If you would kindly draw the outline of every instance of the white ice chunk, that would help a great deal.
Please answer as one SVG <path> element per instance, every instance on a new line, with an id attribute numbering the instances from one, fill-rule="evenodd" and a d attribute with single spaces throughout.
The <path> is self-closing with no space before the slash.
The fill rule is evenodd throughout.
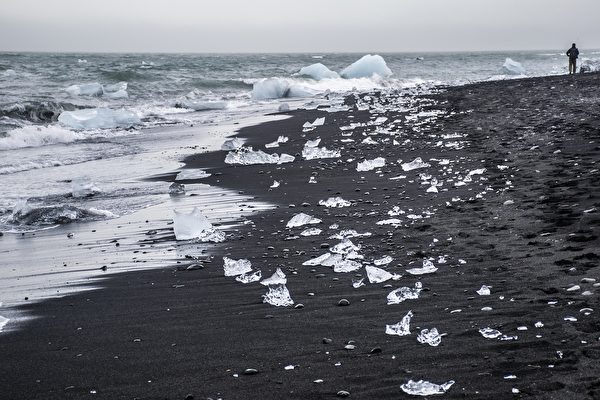
<path id="1" fill-rule="evenodd" d="M 417 381 L 410 380 L 405 384 L 401 385 L 401 389 L 406 393 L 410 395 L 421 396 L 426 396 L 443 394 L 447 392 L 456 381 L 451 380 L 445 383 L 441 384 L 436 384 L 426 381 L 421 380 Z"/>
<path id="2" fill-rule="evenodd" d="M 338 197 L 331 197 L 326 200 L 320 200 L 318 204 L 329 208 L 334 208 L 349 207 L 351 204 L 351 202 L 343 199 L 344 198 Z"/>
<path id="3" fill-rule="evenodd" d="M 258 270 L 251 274 L 247 274 L 247 273 L 240 275 L 239 275 L 234 279 L 237 281 L 245 284 L 254 282 L 258 281 L 262 278 L 262 274 L 260 270 Z"/>
<path id="4" fill-rule="evenodd" d="M 404 172 L 405 171 L 409 171 L 417 169 L 422 168 L 430 167 L 430 164 L 423 161 L 419 156 L 412 161 L 408 163 L 403 163 L 401 166 Z"/>
<path id="5" fill-rule="evenodd" d="M 283 103 L 279 105 L 278 110 L 280 112 L 288 112 L 290 109 L 290 107 L 288 103 Z"/>
<path id="6" fill-rule="evenodd" d="M 240 139 L 236 137 L 235 138 L 229 139 L 224 142 L 221 147 L 221 150 L 230 151 L 236 150 L 242 147 L 244 142 Z"/>
<path id="7" fill-rule="evenodd" d="M 341 240 L 349 238 L 358 237 L 368 237 L 372 235 L 370 232 L 360 233 L 359 233 L 355 230 L 342 230 L 337 234 L 330 236 L 329 239 L 336 239 Z M 338 229 L 336 228 L 331 228 L 334 229 Z"/>
<path id="8" fill-rule="evenodd" d="M 442 335 L 438 331 L 436 327 L 431 329 L 423 329 L 420 333 L 417 338 L 418 342 L 423 344 L 427 343 L 431 346 L 436 347 L 441 343 Z"/>
<path id="9" fill-rule="evenodd" d="M 339 254 L 346 255 L 352 252 L 360 250 L 360 245 L 354 245 L 351 240 L 347 239 L 344 239 L 343 241 L 337 244 L 330 249 L 330 252 L 333 253 Z"/>
<path id="10" fill-rule="evenodd" d="M 306 142 L 304 147 L 316 147 L 320 144 L 321 140 L 320 138 L 316 138 L 318 139 L 310 140 L 309 140 Z"/>
<path id="11" fill-rule="evenodd" d="M 290 228 L 297 227 L 309 224 L 316 224 L 321 223 L 321 220 L 304 213 L 300 213 L 295 215 L 290 219 L 286 225 L 287 228 Z"/>
<path id="12" fill-rule="evenodd" d="M 366 160 L 357 164 L 356 170 L 360 172 L 364 171 L 368 171 L 385 166 L 386 160 L 382 157 L 378 157 L 372 160 Z"/>
<path id="13" fill-rule="evenodd" d="M 0 331 L 1 333 L 4 327 L 10 320 L 8 318 L 1 316 L 0 317 Z"/>
<path id="14" fill-rule="evenodd" d="M 310 228 L 306 229 L 299 234 L 302 236 L 315 236 L 321 234 L 322 230 L 318 228 Z"/>
<path id="15" fill-rule="evenodd" d="M 341 259 L 334 264 L 333 267 L 334 272 L 339 273 L 344 273 L 356 271 L 362 267 L 362 264 L 358 262 L 352 260 L 346 259 Z"/>
<path id="16" fill-rule="evenodd" d="M 321 63 L 316 63 L 309 66 L 301 68 L 299 72 L 299 75 L 307 76 L 316 80 L 319 81 L 323 79 L 332 79 L 339 78 L 339 75 L 335 72 L 331 70 Z"/>
<path id="17" fill-rule="evenodd" d="M 270 304 L 274 306 L 281 306 L 285 307 L 293 305 L 294 303 L 286 286 L 284 285 L 269 285 L 267 294 L 263 295 L 263 302 Z"/>
<path id="18" fill-rule="evenodd" d="M 376 222 L 376 225 L 401 225 L 402 221 L 401 220 L 396 218 L 391 218 L 393 219 L 389 219 Z"/>
<path id="19" fill-rule="evenodd" d="M 92 109 L 83 109 L 72 111 L 64 111 L 58 116 L 58 121 L 64 125 L 77 130 L 107 129 L 121 127 L 128 127 L 142 123 L 140 119 L 135 113 L 123 109 L 115 110 L 104 108 L 94 108 Z"/>
<path id="20" fill-rule="evenodd" d="M 103 86 L 96 82 L 92 83 L 76 85 L 72 85 L 66 88 L 65 90 L 69 95 L 74 97 L 77 96 L 102 96 L 104 92 Z"/>
<path id="21" fill-rule="evenodd" d="M 85 177 L 80 177 L 72 180 L 71 185 L 72 192 L 72 196 L 76 198 L 88 197 L 101 192 L 101 191 L 93 182 L 90 177 L 84 176 Z"/>
<path id="22" fill-rule="evenodd" d="M 392 262 L 393 260 L 393 258 L 389 256 L 384 256 L 383 258 L 377 259 L 373 261 L 373 264 L 377 266 L 386 265 Z"/>
<path id="23" fill-rule="evenodd" d="M 375 145 L 379 143 L 378 142 L 374 140 L 370 137 L 370 136 L 362 140 L 361 144 Z"/>
<path id="24" fill-rule="evenodd" d="M 420 281 L 415 283 L 415 288 L 413 289 L 406 287 L 402 287 L 398 289 L 392 291 L 388 294 L 387 299 L 387 304 L 390 305 L 399 304 L 406 300 L 413 300 L 418 298 L 420 293 L 422 289 L 422 285 Z"/>
<path id="25" fill-rule="evenodd" d="M 491 293 L 490 289 L 491 287 L 484 285 L 482 285 L 480 289 L 476 291 L 480 296 L 489 296 Z"/>
<path id="26" fill-rule="evenodd" d="M 279 164 L 291 162 L 295 161 L 295 157 L 282 153 L 280 157 L 277 153 L 272 154 L 268 154 L 260 150 L 255 151 L 250 147 L 241 147 L 236 150 L 228 153 L 225 159 L 225 163 L 230 164 L 248 165 L 259 164 Z"/>
<path id="27" fill-rule="evenodd" d="M 372 75 L 377 75 L 381 77 L 387 77 L 393 74 L 392 72 L 388 67 L 384 59 L 379 55 L 375 55 L 367 54 L 344 69 L 340 74 L 344 78 L 369 78 L 374 76 Z"/>
<path id="28" fill-rule="evenodd" d="M 325 147 L 307 147 L 305 146 L 302 151 L 302 156 L 307 160 L 319 159 L 332 158 L 338 158 L 341 156 L 341 152 L 338 150 L 330 150 Z"/>
<path id="29" fill-rule="evenodd" d="M 225 110 L 228 106 L 228 102 L 224 101 L 206 100 L 191 98 L 186 97 L 181 99 L 177 102 L 177 106 L 183 108 L 191 109 L 195 111 L 220 110 Z"/>
<path id="30" fill-rule="evenodd" d="M 268 148 L 272 148 L 279 147 L 279 144 L 288 142 L 289 138 L 284 136 L 279 136 L 277 140 L 273 142 L 265 144 L 265 147 Z"/>
<path id="31" fill-rule="evenodd" d="M 381 283 L 391 279 L 396 280 L 402 277 L 401 275 L 393 274 L 380 268 L 371 266 L 367 266 L 365 269 L 370 283 Z"/>
<path id="32" fill-rule="evenodd" d="M 251 261 L 244 259 L 235 260 L 227 257 L 223 257 L 223 261 L 224 263 L 223 267 L 225 276 L 236 276 L 246 274 L 252 271 Z"/>
<path id="33" fill-rule="evenodd" d="M 406 271 L 413 275 L 419 275 L 433 273 L 437 271 L 438 269 L 431 261 L 427 260 L 423 260 L 423 266 L 420 268 L 415 268 L 407 269 Z"/>
<path id="34" fill-rule="evenodd" d="M 392 325 L 386 325 L 386 329 L 385 333 L 389 335 L 394 335 L 403 336 L 410 335 L 410 325 L 411 319 L 413 315 L 412 311 L 409 311 L 403 318 L 399 323 Z"/>
<path id="35" fill-rule="evenodd" d="M 215 229 L 197 206 L 189 213 L 187 213 L 174 210 L 175 216 L 173 219 L 174 225 L 173 224 L 176 240 L 187 240 L 198 239 L 203 242 L 223 242 L 225 239 L 225 234 L 222 232 Z"/>
<path id="36" fill-rule="evenodd" d="M 176 175 L 175 181 L 182 180 L 203 179 L 211 176 L 211 174 L 201 169 L 185 169 L 180 172 Z"/>
<path id="37" fill-rule="evenodd" d="M 284 285 L 288 282 L 286 276 L 280 268 L 277 268 L 274 274 L 270 277 L 260 282 L 261 284 L 266 286 L 273 285 Z"/>
<path id="38" fill-rule="evenodd" d="M 509 58 L 506 58 L 504 63 L 503 66 L 504 69 L 511 74 L 516 75 L 525 75 L 526 71 L 522 64 Z"/>
<path id="39" fill-rule="evenodd" d="M 320 265 L 332 256 L 332 254 L 330 253 L 326 253 L 322 255 L 312 259 L 306 261 L 301 265 L 310 266 L 315 266 Z"/>
<path id="40" fill-rule="evenodd" d="M 479 168 L 481 169 L 477 169 L 471 170 L 468 174 L 469 176 L 478 175 L 482 175 L 486 170 L 486 168 Z"/>
<path id="41" fill-rule="evenodd" d="M 280 182 L 275 180 L 274 179 L 272 186 L 271 184 L 270 188 L 276 188 L 280 186 Z"/>
<path id="42" fill-rule="evenodd" d="M 479 332 L 484 338 L 493 339 L 500 337 L 502 334 L 501 332 L 495 329 L 488 327 L 480 329 L 479 328 Z"/>

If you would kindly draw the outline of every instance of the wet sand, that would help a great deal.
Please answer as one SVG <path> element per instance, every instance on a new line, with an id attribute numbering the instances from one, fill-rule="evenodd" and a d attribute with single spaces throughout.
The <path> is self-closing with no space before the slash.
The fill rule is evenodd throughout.
<path id="1" fill-rule="evenodd" d="M 597 291 L 599 249 L 600 74 L 593 74 L 483 83 L 444 90 L 436 94 L 415 98 L 369 94 L 347 99 L 350 112 L 295 111 L 290 119 L 244 128 L 238 134 L 257 149 L 285 134 L 290 141 L 267 151 L 297 155 L 295 163 L 276 165 L 232 166 L 224 164 L 225 151 L 188 157 L 187 167 L 209 167 L 213 176 L 202 181 L 238 191 L 279 207 L 250 217 L 252 223 L 228 232 L 228 240 L 211 251 L 212 259 L 193 251 L 162 269 L 116 275 L 104 283 L 106 288 L 26 306 L 28 314 L 39 316 L 20 330 L 0 335 L 0 386 L 2 396 L 13 399 L 120 398 L 327 399 L 344 390 L 356 399 L 387 399 L 410 398 L 399 387 L 410 379 L 442 383 L 452 380 L 456 383 L 441 398 L 509 399 L 514 398 L 561 399 L 600 398 Z M 352 238 L 366 264 L 388 255 L 394 260 L 383 269 L 403 275 L 402 279 L 354 288 L 351 281 L 366 277 L 364 268 L 348 273 L 336 273 L 328 267 L 301 265 L 340 242 L 327 237 L 343 229 L 373 233 L 368 237 Z M 279 266 L 287 275 L 287 285 L 296 307 L 274 307 L 261 302 L 267 288 L 257 283 L 244 285 L 223 275 L 222 256 L 247 259 L 268 278 Z M 307 161 L 298 158 L 306 141 L 321 138 L 320 146 L 341 150 L 342 157 Z M 297 237 L 306 227 L 286 229 L 286 222 L 300 211 L 321 219 L 319 236 Z M 399 287 L 413 287 L 417 281 L 424 286 L 419 298 L 387 306 L 387 293 Z M 413 314 L 409 336 L 386 335 L 386 324 L 397 324 L 411 309 Z M 420 330 L 434 327 L 446 334 L 437 348 L 417 342 Z M 357 161 L 385 156 L 387 165 L 372 171 L 356 172 Z M 325 208 L 317 202 L 337 195 L 353 203 L 348 208 Z M 429 258 L 439 270 L 415 277 L 405 270 L 421 266 Z M 402 165 L 420 156 L 430 167 L 403 172 Z M 500 331 L 508 340 L 484 338 L 478 330 L 489 327 Z M 325 125 L 302 134 L 303 123 L 325 116 Z M 387 121 L 340 131 L 351 123 L 374 123 L 377 117 L 386 117 Z M 477 294 L 483 284 L 491 287 L 489 297 Z M 392 217 L 401 220 L 395 225 L 376 225 Z M 427 191 L 437 178 L 437 193 Z M 203 267 L 187 271 L 186 266 L 197 263 Z M 256 369 L 258 374 L 244 375 L 247 368 Z M 376 144 L 361 144 L 368 135 Z M 280 187 L 269 189 L 274 180 L 281 181 Z M 350 305 L 338 306 L 340 299 L 347 299 Z"/>

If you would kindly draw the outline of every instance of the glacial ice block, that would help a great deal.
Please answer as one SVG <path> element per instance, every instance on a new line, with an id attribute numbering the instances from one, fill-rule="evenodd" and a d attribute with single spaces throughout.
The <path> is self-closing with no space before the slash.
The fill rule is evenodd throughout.
<path id="1" fill-rule="evenodd" d="M 242 147 L 244 142 L 240 139 L 236 137 L 235 138 L 229 139 L 224 142 L 221 147 L 221 150 L 227 151 L 231 151 L 236 150 Z"/>
<path id="2" fill-rule="evenodd" d="M 522 64 L 509 58 L 506 58 L 503 67 L 506 71 L 513 75 L 525 75 L 526 71 Z"/>
<path id="3" fill-rule="evenodd" d="M 420 281 L 415 283 L 415 288 L 413 289 L 407 287 L 403 287 L 394 290 L 389 293 L 387 297 L 387 304 L 390 305 L 399 304 L 406 300 L 410 300 L 417 299 L 422 289 L 422 285 Z"/>
<path id="4" fill-rule="evenodd" d="M 423 260 L 423 266 L 420 268 L 415 268 L 407 269 L 406 271 L 413 275 L 419 275 L 433 273 L 437 271 L 438 269 L 431 261 L 427 260 Z"/>
<path id="5" fill-rule="evenodd" d="M 400 275 L 393 274 L 380 268 L 371 266 L 367 266 L 365 269 L 370 283 L 381 283 L 391 279 L 395 280 L 400 278 Z"/>
<path id="6" fill-rule="evenodd" d="M 183 180 L 203 179 L 211 176 L 211 174 L 201 169 L 184 169 L 178 173 L 175 179 L 176 181 Z"/>
<path id="7" fill-rule="evenodd" d="M 413 315 L 412 311 L 409 311 L 402 319 L 399 323 L 392 325 L 386 325 L 386 329 L 385 333 L 389 335 L 393 335 L 402 336 L 410 335 L 410 325 L 411 319 Z"/>
<path id="8" fill-rule="evenodd" d="M 246 284 L 258 281 L 262 278 L 262 274 L 260 270 L 259 270 L 255 272 L 250 274 L 251 273 L 245 273 L 236 277 L 236 281 Z"/>
<path id="9" fill-rule="evenodd" d="M 281 307 L 285 307 L 293 305 L 294 303 L 286 286 L 282 284 L 278 285 L 268 285 L 268 291 L 263 297 L 263 302 L 276 306 Z"/>
<path id="10" fill-rule="evenodd" d="M 274 274 L 270 277 L 265 279 L 260 282 L 261 284 L 266 286 L 273 285 L 284 285 L 288 282 L 286 276 L 280 268 L 277 268 Z"/>
<path id="11" fill-rule="evenodd" d="M 58 116 L 58 121 L 64 125 L 77 130 L 106 129 L 121 127 L 127 127 L 140 124 L 141 122 L 140 118 L 134 113 L 124 109 L 116 110 L 105 108 L 95 108 L 91 109 L 83 109 L 72 111 L 64 111 Z"/>
<path id="12" fill-rule="evenodd" d="M 343 199 L 344 198 L 338 197 L 331 197 L 326 200 L 321 200 L 317 203 L 320 205 L 323 206 L 330 208 L 336 208 L 349 207 L 351 204 L 351 202 Z"/>
<path id="13" fill-rule="evenodd" d="M 223 261 L 224 263 L 223 267 L 225 276 L 237 276 L 251 272 L 252 270 L 251 262 L 247 259 L 243 259 L 235 260 L 227 257 L 223 257 Z"/>
<path id="14" fill-rule="evenodd" d="M 189 213 L 187 213 L 174 210 L 175 215 L 173 219 L 174 225 L 173 224 L 176 240 L 187 240 L 198 239 L 203 242 L 214 242 L 216 243 L 225 241 L 225 234 L 222 232 L 215 229 L 197 206 Z"/>
<path id="15" fill-rule="evenodd" d="M 392 73 L 385 61 L 380 55 L 375 55 L 367 54 L 344 69 L 340 74 L 344 78 L 369 78 L 375 75 L 382 77 L 389 77 Z"/>
<path id="16" fill-rule="evenodd" d="M 378 157 L 372 160 L 366 160 L 357 164 L 356 170 L 360 172 L 367 171 L 368 171 L 385 166 L 386 161 L 384 157 Z"/>
<path id="17" fill-rule="evenodd" d="M 236 150 L 228 153 L 225 158 L 225 163 L 230 164 L 248 165 L 259 164 L 278 164 L 291 162 L 295 161 L 295 157 L 282 153 L 280 157 L 277 153 L 272 154 L 268 154 L 260 150 L 255 151 L 250 147 L 241 147 Z"/>
<path id="18" fill-rule="evenodd" d="M 410 395 L 421 396 L 439 395 L 447 392 L 456 381 L 451 380 L 442 384 L 435 384 L 427 381 L 421 380 L 417 381 L 409 380 L 406 384 L 401 385 L 401 389 L 406 393 Z"/>
<path id="19" fill-rule="evenodd" d="M 323 79 L 331 79 L 340 78 L 339 74 L 331 70 L 321 63 L 316 63 L 311 65 L 301 68 L 299 72 L 299 75 L 307 76 L 316 80 L 319 81 Z"/>
<path id="20" fill-rule="evenodd" d="M 90 83 L 77 85 L 77 84 L 69 86 L 65 90 L 69 95 L 74 97 L 79 96 L 102 96 L 104 92 L 103 86 L 95 81 L 94 83 Z"/>
<path id="21" fill-rule="evenodd" d="M 290 228 L 297 227 L 309 224 L 317 224 L 321 222 L 321 220 L 304 213 L 300 213 L 295 215 L 290 219 L 286 225 L 287 228 Z"/>
<path id="22" fill-rule="evenodd" d="M 417 337 L 417 342 L 424 344 L 429 344 L 430 346 L 437 347 L 441 343 L 442 335 L 438 331 L 436 327 L 431 329 L 423 329 Z"/>
<path id="23" fill-rule="evenodd" d="M 332 158 L 338 158 L 342 155 L 339 150 L 330 150 L 325 147 L 309 147 L 305 146 L 302 151 L 302 156 L 307 160 L 319 159 Z"/>
<path id="24" fill-rule="evenodd" d="M 430 164 L 425 162 L 419 157 L 417 157 L 412 161 L 408 163 L 403 163 L 401 166 L 404 172 L 405 171 L 411 171 L 411 170 L 423 168 L 430 167 Z"/>

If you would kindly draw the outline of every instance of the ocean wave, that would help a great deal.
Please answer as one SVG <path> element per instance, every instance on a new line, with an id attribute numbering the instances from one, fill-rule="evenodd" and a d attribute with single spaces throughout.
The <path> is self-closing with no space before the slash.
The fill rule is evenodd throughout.
<path id="1" fill-rule="evenodd" d="M 73 205 L 66 204 L 46 206 L 35 206 L 29 205 L 25 200 L 16 204 L 6 222 L 14 225 L 31 227 L 32 226 L 62 225 L 77 221 L 93 220 L 118 217 L 113 213 L 106 210 L 101 210 L 94 208 L 84 208 Z"/>
<path id="2" fill-rule="evenodd" d="M 29 147 L 36 147 L 48 145 L 73 142 L 85 138 L 82 133 L 76 132 L 54 125 L 47 126 L 26 126 L 9 131 L 4 137 L 0 137 L 0 150 L 10 150 Z"/>
<path id="3" fill-rule="evenodd" d="M 17 103 L 3 106 L 0 110 L 0 117 L 4 117 L 19 120 L 37 123 L 45 123 L 57 121 L 60 114 L 65 111 L 71 111 L 83 108 L 82 106 L 79 106 L 69 103 L 50 101 L 44 101 L 40 102 L 34 101 L 29 102 Z"/>
<path id="4" fill-rule="evenodd" d="M 201 78 L 199 79 L 195 79 L 191 81 L 191 86 L 198 89 L 223 89 L 225 88 L 246 90 L 251 89 L 254 82 L 248 82 L 243 79 L 215 79 Z"/>
<path id="5" fill-rule="evenodd" d="M 121 71 L 101 71 L 101 75 L 107 79 L 117 82 L 145 81 L 157 80 L 149 73 L 141 72 L 137 70 L 125 70 Z"/>

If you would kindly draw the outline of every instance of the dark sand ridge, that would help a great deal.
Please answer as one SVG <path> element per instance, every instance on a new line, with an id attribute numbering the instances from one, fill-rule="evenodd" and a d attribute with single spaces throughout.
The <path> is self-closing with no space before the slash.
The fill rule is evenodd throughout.
<path id="1" fill-rule="evenodd" d="M 377 117 L 366 111 L 341 112 L 297 111 L 291 119 L 242 129 L 240 133 L 256 149 L 284 134 L 291 139 L 275 151 L 298 154 L 307 139 L 322 138 L 321 146 L 342 150 L 341 159 L 299 160 L 291 164 L 233 167 L 222 164 L 225 152 L 204 154 L 187 160 L 189 167 L 214 167 L 209 181 L 281 206 L 253 217 L 254 226 L 248 225 L 215 249 L 213 262 L 198 270 L 182 271 L 175 267 L 114 276 L 105 289 L 31 305 L 27 311 L 40 317 L 22 330 L 0 335 L 0 393 L 7 398 L 182 398 L 191 393 L 196 398 L 252 399 L 334 398 L 339 390 L 347 390 L 353 398 L 371 399 L 406 398 L 399 386 L 409 379 L 437 382 L 457 381 L 442 398 L 600 398 L 597 289 L 590 279 L 598 278 L 598 187 L 600 75 L 586 75 L 485 83 L 455 88 L 412 102 L 412 112 L 388 111 L 409 98 L 362 96 L 357 103 L 383 103 L 384 127 L 399 119 L 390 130 L 400 145 L 392 145 L 390 135 L 374 135 L 377 145 L 361 144 L 362 132 L 374 132 L 375 126 L 354 128 L 353 143 L 343 143 L 339 127 Z M 301 266 L 302 262 L 328 251 L 320 245 L 339 242 L 328 238 L 335 222 L 343 229 L 373 232 L 371 237 L 353 238 L 367 261 L 387 255 L 395 259 L 386 269 L 405 275 L 398 281 L 353 288 L 351 283 L 364 269 L 343 275 L 325 267 Z M 223 276 L 221 256 L 246 257 L 267 277 L 279 266 L 286 272 L 291 296 L 302 308 L 276 308 L 260 302 L 266 288 L 256 283 L 245 285 Z M 322 219 L 322 235 L 285 241 L 305 228 L 285 229 L 285 223 L 300 211 Z M 425 286 L 419 299 L 386 306 L 386 295 L 393 289 L 419 281 Z M 411 335 L 402 337 L 385 335 L 385 325 L 398 322 L 412 309 Z M 434 327 L 447 334 L 438 348 L 416 342 L 419 330 Z M 389 163 L 378 171 L 356 172 L 356 161 L 383 156 Z M 404 269 L 418 266 L 429 256 L 440 270 L 420 277 L 410 276 Z M 338 195 L 354 203 L 349 208 L 329 209 L 317 205 L 319 200 Z M 401 226 L 377 225 L 395 205 L 404 211 Z M 425 173 L 444 181 L 439 193 L 427 193 L 419 175 Z M 410 161 L 421 156 L 432 167 L 403 172 L 397 160 Z M 484 339 L 477 330 L 489 326 L 519 340 Z M 301 137 L 302 123 L 324 115 L 326 124 Z M 415 111 L 443 110 L 436 118 L 411 118 Z M 462 186 L 453 185 L 473 170 L 487 169 Z M 483 284 L 491 286 L 491 296 L 480 296 L 475 292 Z M 246 367 L 258 369 L 257 375 L 242 375 Z M 278 189 L 268 190 L 274 179 L 283 182 Z M 450 159 L 446 167 L 430 159 Z M 350 306 L 337 306 L 341 298 L 349 299 Z M 349 341 L 354 341 L 355 350 L 343 349 Z M 590 307 L 594 310 L 587 316 L 579 310 Z M 581 290 L 565 291 L 577 283 Z M 307 184 L 312 174 L 319 183 Z M 408 219 L 411 213 L 425 218 Z M 570 315 L 578 321 L 564 321 Z"/>

